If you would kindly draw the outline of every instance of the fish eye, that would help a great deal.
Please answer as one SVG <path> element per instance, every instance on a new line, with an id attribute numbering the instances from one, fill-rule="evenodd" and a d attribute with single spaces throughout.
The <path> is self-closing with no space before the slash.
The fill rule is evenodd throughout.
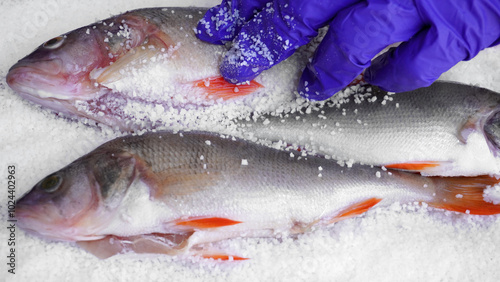
<path id="1" fill-rule="evenodd" d="M 53 38 L 49 40 L 43 44 L 43 47 L 49 49 L 55 49 L 61 46 L 64 41 L 64 37 L 63 36 L 59 36 L 54 38 Z"/>
<path id="2" fill-rule="evenodd" d="M 42 190 L 48 193 L 51 193 L 57 190 L 62 182 L 62 177 L 54 174 L 47 177 L 41 182 L 40 187 Z"/>

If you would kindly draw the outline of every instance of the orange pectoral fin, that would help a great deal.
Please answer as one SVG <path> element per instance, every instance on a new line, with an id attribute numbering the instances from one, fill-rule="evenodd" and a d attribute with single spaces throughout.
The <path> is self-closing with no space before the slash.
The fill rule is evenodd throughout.
<path id="1" fill-rule="evenodd" d="M 186 220 L 179 221 L 175 223 L 176 225 L 192 227 L 192 228 L 199 229 L 216 228 L 218 227 L 229 226 L 237 224 L 242 223 L 241 221 L 235 221 L 230 219 L 217 217 L 212 217 L 208 218 L 198 218 Z"/>
<path id="2" fill-rule="evenodd" d="M 484 189 L 491 187 L 500 183 L 500 180 L 494 177 L 487 175 L 472 177 L 431 177 L 437 183 L 436 196 L 434 197 L 434 201 L 427 203 L 433 207 L 463 213 L 482 215 L 491 215 L 500 213 L 500 205 L 485 201 L 484 196 Z"/>
<path id="3" fill-rule="evenodd" d="M 415 161 L 417 162 L 399 163 L 385 165 L 386 168 L 392 169 L 396 169 L 414 172 L 427 172 L 429 173 L 433 171 L 442 169 L 448 165 L 450 164 L 448 162 L 434 161 Z"/>
<path id="4" fill-rule="evenodd" d="M 207 94 L 208 98 L 212 97 L 213 99 L 217 99 L 221 98 L 224 100 L 230 99 L 235 97 L 244 96 L 250 94 L 254 92 L 258 89 L 264 87 L 258 83 L 253 80 L 248 83 L 244 83 L 239 85 L 232 84 L 228 82 L 222 77 L 219 77 L 213 77 L 205 79 L 194 81 L 194 86 L 203 90 Z"/>
<path id="5" fill-rule="evenodd" d="M 374 206 L 379 203 L 382 199 L 378 198 L 370 198 L 366 200 L 358 203 L 353 204 L 344 209 L 340 211 L 338 215 L 337 215 L 329 221 L 329 224 L 337 222 L 346 219 L 351 218 L 364 213 Z"/>

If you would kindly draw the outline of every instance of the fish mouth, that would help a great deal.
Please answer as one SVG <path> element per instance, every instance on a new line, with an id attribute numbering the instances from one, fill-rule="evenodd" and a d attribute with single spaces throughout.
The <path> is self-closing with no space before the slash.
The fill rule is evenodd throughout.
<path id="1" fill-rule="evenodd" d="M 99 94 L 100 88 L 94 85 L 89 77 L 89 72 L 81 72 L 74 74 L 68 74 L 63 71 L 63 64 L 62 59 L 56 59 L 37 61 L 23 60 L 12 66 L 6 78 L 7 84 L 24 98 L 45 105 L 39 101 L 45 99 L 70 100 L 87 100 L 94 97 Z"/>
<path id="2" fill-rule="evenodd" d="M 52 110 L 56 112 L 71 116 L 75 114 L 74 105 L 70 100 L 63 100 L 52 98 L 41 98 L 36 95 L 33 95 L 30 89 L 19 88 L 15 88 L 11 86 L 13 90 L 15 90 L 17 94 L 23 98 L 29 101 L 41 106 Z"/>
<path id="3" fill-rule="evenodd" d="M 58 81 L 62 84 L 67 83 L 65 80 L 56 75 L 46 75 L 42 72 L 32 68 L 23 66 L 19 67 L 12 67 L 7 76 L 7 83 L 16 93 L 24 99 L 29 101 L 44 108 L 49 109 L 68 118 L 77 117 L 82 117 L 97 121 L 112 127 L 112 123 L 103 118 L 90 112 L 80 110 L 78 105 L 90 103 L 93 101 L 97 101 L 106 94 L 110 93 L 109 89 L 99 85 L 99 88 L 85 96 L 81 95 L 77 96 L 70 96 L 66 94 L 58 94 L 58 92 L 53 92 L 49 90 L 44 90 L 40 87 L 46 86 L 41 84 L 38 89 L 34 86 L 38 84 L 27 77 L 39 77 L 44 76 L 46 81 L 50 81 L 51 86 L 55 87 L 54 81 Z M 39 83 L 44 84 L 44 82 Z"/>
<path id="4" fill-rule="evenodd" d="M 38 97 L 42 99 L 52 98 L 63 99 L 67 99 L 72 98 L 55 90 L 58 88 L 64 87 L 68 80 L 61 76 L 61 61 L 56 59 L 54 60 L 37 62 L 37 63 L 22 62 L 22 61 L 13 66 L 9 71 L 6 78 L 7 83 L 11 88 L 25 97 L 31 96 Z"/>
<path id="5" fill-rule="evenodd" d="M 105 236 L 101 235 L 83 234 L 78 226 L 68 226 L 63 222 L 56 220 L 52 214 L 57 214 L 56 210 L 52 210 L 38 206 L 30 206 L 21 204 L 21 205 L 16 206 L 16 216 L 17 224 L 21 229 L 30 234 L 39 237 L 51 240 L 75 242 L 76 241 L 85 241 L 102 239 Z"/>
<path id="6" fill-rule="evenodd" d="M 45 218 L 48 216 L 41 216 L 43 210 L 45 213 L 49 210 L 36 206 L 30 206 L 19 204 L 16 207 L 16 217 L 18 226 L 23 230 L 28 233 L 36 236 L 56 240 L 61 240 L 70 241 L 70 239 L 65 236 L 61 236 L 60 230 L 56 227 L 58 223 L 52 222 L 46 222 Z"/>

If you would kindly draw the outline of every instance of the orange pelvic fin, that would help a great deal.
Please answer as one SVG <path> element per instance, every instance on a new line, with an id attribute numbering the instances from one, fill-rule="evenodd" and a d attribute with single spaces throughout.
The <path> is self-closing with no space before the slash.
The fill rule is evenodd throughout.
<path id="1" fill-rule="evenodd" d="M 463 213 L 482 215 L 491 215 L 500 213 L 500 205 L 496 205 L 490 202 L 485 201 L 484 196 L 484 189 L 488 188 L 500 183 L 500 180 L 494 177 L 487 175 L 472 177 L 432 177 L 437 184 L 436 195 L 433 202 L 427 203 L 433 207 Z"/>
<path id="2" fill-rule="evenodd" d="M 430 173 L 430 172 L 443 169 L 443 167 L 450 165 L 450 163 L 448 162 L 436 161 L 414 161 L 416 162 L 401 163 L 397 163 L 393 164 L 385 165 L 386 168 L 392 169 L 396 169 L 414 172 L 419 172 Z"/>
<path id="3" fill-rule="evenodd" d="M 239 221 L 235 221 L 230 219 L 217 217 L 212 217 L 208 218 L 198 218 L 186 220 L 178 221 L 177 220 L 176 225 L 184 226 L 188 226 L 197 229 L 201 229 L 214 228 L 235 225 L 243 222 Z"/>
<path id="4" fill-rule="evenodd" d="M 357 216 L 364 213 L 374 206 L 379 203 L 382 199 L 378 198 L 370 198 L 368 199 L 358 203 L 353 204 L 344 209 L 340 211 L 338 215 L 337 215 L 329 221 L 329 224 L 334 223 L 339 221 Z"/>
<path id="5" fill-rule="evenodd" d="M 200 256 L 207 259 L 211 259 L 225 261 L 234 261 L 247 260 L 250 258 L 246 258 L 238 256 L 223 254 L 203 254 Z"/>
<path id="6" fill-rule="evenodd" d="M 253 80 L 248 83 L 237 85 L 227 82 L 223 77 L 219 76 L 220 77 L 213 77 L 195 81 L 194 86 L 202 90 L 206 93 L 209 98 L 217 99 L 221 98 L 225 100 L 250 94 L 254 92 L 258 89 L 264 87 L 258 83 Z"/>

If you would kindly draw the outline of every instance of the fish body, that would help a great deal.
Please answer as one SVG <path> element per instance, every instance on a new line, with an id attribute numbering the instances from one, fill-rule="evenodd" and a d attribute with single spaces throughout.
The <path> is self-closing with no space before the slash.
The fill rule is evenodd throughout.
<path id="1" fill-rule="evenodd" d="M 294 104 L 297 97 L 294 91 L 301 70 L 307 61 L 305 54 L 311 52 L 304 48 L 286 62 L 277 67 L 265 72 L 254 81 L 237 85 L 227 83 L 220 75 L 218 66 L 226 47 L 204 43 L 196 38 L 195 26 L 207 9 L 189 8 L 150 8 L 131 11 L 72 31 L 47 41 L 12 67 L 7 76 L 8 85 L 26 99 L 70 117 L 83 117 L 125 131 L 145 129 L 154 127 L 193 124 L 205 114 L 209 123 L 216 124 L 223 118 L 230 118 L 254 111 L 269 111 L 276 105 Z"/>
<path id="2" fill-rule="evenodd" d="M 242 236 L 275 236 L 279 234 L 302 233 L 314 226 L 331 224 L 340 220 L 361 214 L 374 206 L 386 206 L 396 202 L 406 203 L 425 202 L 434 207 L 475 214 L 494 214 L 500 212 L 500 205 L 495 205 L 483 197 L 483 190 L 500 182 L 496 178 L 487 176 L 464 178 L 425 177 L 415 174 L 355 164 L 350 168 L 339 166 L 335 161 L 313 156 L 302 157 L 298 151 L 285 152 L 234 138 L 222 138 L 212 134 L 199 132 L 183 133 L 156 133 L 118 138 L 105 144 L 44 179 L 18 201 L 16 208 L 19 226 L 23 229 L 46 238 L 78 242 L 82 246 L 102 259 L 120 253 L 194 254 L 215 258 L 228 257 L 226 253 L 199 247 L 206 243 Z"/>
<path id="3" fill-rule="evenodd" d="M 500 174 L 499 140 L 500 134 L 500 94 L 483 88 L 448 82 L 436 82 L 432 86 L 408 92 L 392 94 L 375 88 L 369 91 L 365 89 L 354 94 L 320 106 L 313 105 L 290 113 L 261 115 L 251 119 L 238 120 L 240 135 L 247 139 L 271 145 L 292 145 L 314 154 L 326 155 L 347 164 L 358 163 L 414 170 L 433 175 L 465 175 Z"/>

